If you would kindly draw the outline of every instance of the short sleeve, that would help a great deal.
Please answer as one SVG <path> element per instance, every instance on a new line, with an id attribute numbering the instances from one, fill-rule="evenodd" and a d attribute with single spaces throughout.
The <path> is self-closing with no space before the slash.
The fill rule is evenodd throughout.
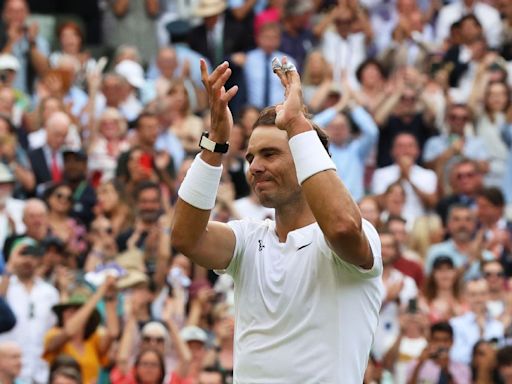
<path id="1" fill-rule="evenodd" d="M 48 330 L 44 337 L 44 352 L 42 358 L 50 364 L 55 360 L 60 353 L 61 351 L 59 350 L 51 352 L 47 352 L 47 347 L 50 341 L 62 331 L 58 328 L 55 327 Z"/>
<path id="2" fill-rule="evenodd" d="M 246 225 L 243 221 L 239 220 L 229 221 L 228 224 L 233 231 L 235 235 L 235 246 L 233 254 L 229 264 L 227 268 L 223 270 L 215 270 L 216 274 L 221 274 L 226 273 L 231 276 L 235 281 L 239 270 L 245 248 L 245 240 Z"/>
<path id="3" fill-rule="evenodd" d="M 373 278 L 381 275 L 383 267 L 382 263 L 381 250 L 381 246 L 380 239 L 378 233 L 371 223 L 364 219 L 362 221 L 362 227 L 369 244 L 373 257 L 374 262 L 371 269 L 365 269 L 356 265 L 347 262 L 336 256 L 335 260 L 339 260 L 339 262 L 343 264 L 345 268 L 350 274 L 358 276 L 362 278 Z"/>

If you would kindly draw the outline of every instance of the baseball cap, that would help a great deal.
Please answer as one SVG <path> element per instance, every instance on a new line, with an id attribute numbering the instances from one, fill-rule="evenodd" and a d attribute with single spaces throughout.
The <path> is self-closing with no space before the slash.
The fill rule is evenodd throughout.
<path id="1" fill-rule="evenodd" d="M 129 60 L 124 60 L 115 66 L 115 72 L 124 77 L 128 83 L 134 87 L 138 88 L 142 88 L 145 82 L 144 77 L 144 71 L 141 65 L 135 61 Z"/>
<path id="2" fill-rule="evenodd" d="M 181 337 L 182 337 L 183 341 L 187 342 L 192 341 L 198 341 L 203 343 L 207 343 L 208 337 L 205 331 L 200 328 L 196 326 L 187 326 L 182 329 L 180 333 Z"/>
<path id="3" fill-rule="evenodd" d="M 452 258 L 446 255 L 441 255 L 434 259 L 434 261 L 432 267 L 433 269 L 437 269 L 444 265 L 446 265 L 450 267 L 450 268 L 454 268 L 454 266 L 455 266 L 453 261 Z"/>
<path id="4" fill-rule="evenodd" d="M 71 147 L 67 147 L 62 150 L 62 155 L 65 156 L 69 154 L 72 154 L 83 160 L 87 160 L 87 153 L 81 148 L 75 147 L 77 148 Z"/>
<path id="5" fill-rule="evenodd" d="M 1 54 L 0 57 L 0 71 L 6 70 L 19 71 L 20 67 L 20 63 L 16 57 L 10 54 Z"/>

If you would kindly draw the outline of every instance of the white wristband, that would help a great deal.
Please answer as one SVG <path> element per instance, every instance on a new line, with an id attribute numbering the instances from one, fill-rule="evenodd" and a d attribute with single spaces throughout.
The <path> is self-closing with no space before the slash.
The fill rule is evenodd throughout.
<path id="1" fill-rule="evenodd" d="M 179 189 L 178 194 L 180 198 L 189 204 L 199 209 L 206 210 L 210 210 L 214 208 L 217 193 L 222 173 L 223 166 L 212 166 L 201 159 L 200 154 L 198 154 L 193 162 L 184 179 Z"/>
<path id="2" fill-rule="evenodd" d="M 311 130 L 294 136 L 289 141 L 289 145 L 295 165 L 298 181 L 301 184 L 307 179 L 317 173 L 330 169 L 336 170 L 336 167 L 320 140 L 315 130 Z"/>

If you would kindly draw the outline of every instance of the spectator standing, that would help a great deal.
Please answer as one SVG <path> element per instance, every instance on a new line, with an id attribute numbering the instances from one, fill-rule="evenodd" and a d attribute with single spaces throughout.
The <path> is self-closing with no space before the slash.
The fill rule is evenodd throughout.
<path id="1" fill-rule="evenodd" d="M 450 356 L 454 361 L 466 364 L 470 364 L 473 347 L 480 338 L 487 340 L 493 339 L 500 341 L 504 335 L 504 328 L 501 322 L 491 317 L 488 312 L 487 303 L 489 299 L 489 289 L 487 281 L 480 279 L 467 282 L 465 288 L 465 296 L 469 307 L 469 311 L 462 315 L 451 319 L 450 323 L 454 330 L 453 347 L 450 352 Z"/>
<path id="2" fill-rule="evenodd" d="M 113 27 L 109 32 L 104 35 L 107 37 L 106 43 L 111 47 L 117 47 L 123 44 L 130 44 L 136 46 L 147 64 L 153 60 L 157 52 L 157 41 L 155 20 L 160 12 L 160 6 L 158 0 L 146 0 L 142 1 L 136 0 L 114 0 L 108 2 L 108 6 L 106 14 L 105 22 L 110 21 Z"/>
<path id="3" fill-rule="evenodd" d="M 437 201 L 437 178 L 434 172 L 417 165 L 416 162 L 420 154 L 417 140 L 413 134 L 402 132 L 395 137 L 391 151 L 394 162 L 394 164 L 376 170 L 373 176 L 371 191 L 376 194 L 382 194 L 390 184 L 399 181 L 402 185 L 406 193 L 406 199 L 403 212 L 403 216 L 411 225 L 418 216 L 424 215 L 428 210 L 434 207 Z"/>
<path id="4" fill-rule="evenodd" d="M 281 30 L 279 24 L 275 23 L 266 23 L 261 26 L 258 31 L 256 37 L 257 48 L 248 52 L 244 67 L 244 71 L 245 81 L 250 90 L 247 95 L 247 100 L 249 104 L 261 109 L 271 105 L 275 105 L 283 101 L 283 96 L 282 87 L 278 78 L 273 74 L 272 61 L 273 57 L 282 57 L 285 53 L 278 51 L 281 39 Z M 295 64 L 293 57 L 288 57 L 291 63 Z"/>
<path id="5" fill-rule="evenodd" d="M 50 308 L 59 301 L 58 291 L 51 285 L 43 281 L 36 273 L 38 267 L 40 263 L 40 253 L 37 247 L 37 243 L 32 239 L 26 237 L 17 241 L 10 254 L 7 269 L 8 273 L 2 276 L 0 292 L 0 296 L 5 297 L 16 317 L 17 322 L 15 327 L 9 332 L 0 335 L 0 342 L 15 341 L 22 349 L 22 369 L 20 377 L 25 381 L 41 384 L 46 383 L 48 378 L 48 366 L 42 358 L 44 333 L 55 323 Z M 27 329 L 32 331 L 27 333 Z"/>

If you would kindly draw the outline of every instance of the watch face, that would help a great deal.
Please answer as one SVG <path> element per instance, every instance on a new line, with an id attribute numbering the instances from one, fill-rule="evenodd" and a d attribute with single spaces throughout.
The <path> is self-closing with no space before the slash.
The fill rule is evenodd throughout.
<path id="1" fill-rule="evenodd" d="M 229 147 L 229 143 L 224 143 L 220 144 L 213 141 L 208 138 L 208 134 L 207 132 L 203 133 L 203 134 L 199 143 L 199 147 L 200 147 L 207 150 L 211 152 L 222 153 L 226 153 Z"/>

